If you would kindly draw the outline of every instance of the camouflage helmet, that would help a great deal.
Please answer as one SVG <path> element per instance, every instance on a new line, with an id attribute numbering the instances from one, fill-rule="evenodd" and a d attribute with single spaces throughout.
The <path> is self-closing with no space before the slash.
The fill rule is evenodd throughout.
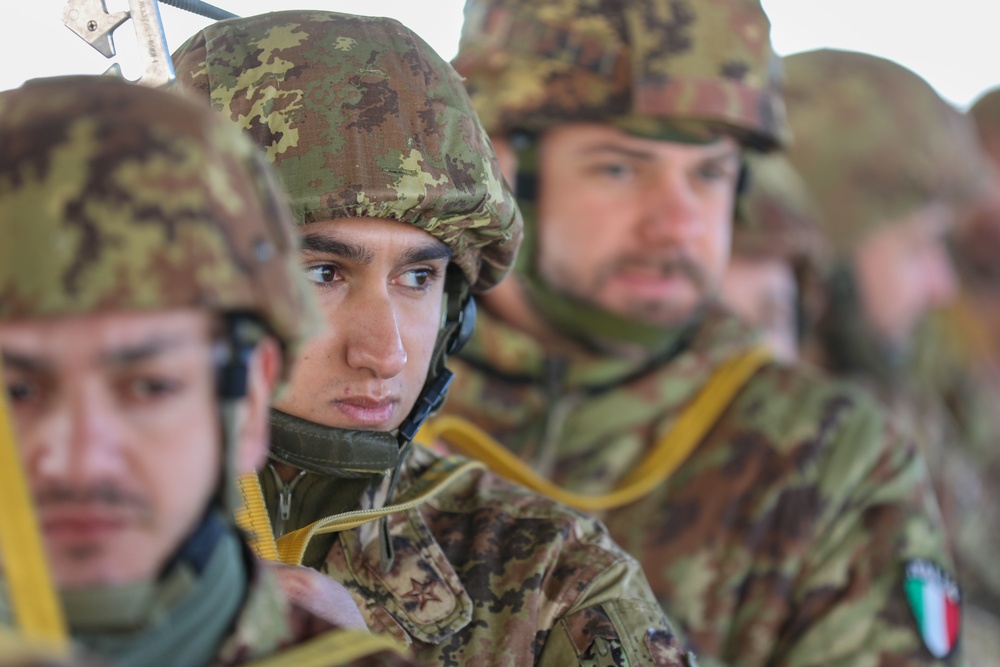
<path id="1" fill-rule="evenodd" d="M 513 196 L 504 183 L 494 152 L 455 71 L 416 35 L 395 20 L 313 11 L 286 11 L 214 24 L 197 33 L 173 55 L 180 84 L 206 97 L 263 147 L 284 181 L 298 224 L 348 217 L 380 217 L 413 224 L 447 244 L 473 291 L 484 291 L 499 282 L 511 265 L 521 237 L 521 219 Z"/>
<path id="2" fill-rule="evenodd" d="M 838 253 L 849 252 L 876 227 L 901 220 L 934 201 L 959 209 L 980 197 L 986 185 L 987 170 L 970 121 L 944 101 L 921 77 L 896 63 L 867 54 L 833 50 L 819 50 L 786 56 L 786 103 L 795 140 L 787 155 L 808 185 L 823 216 L 827 236 Z"/>
<path id="3" fill-rule="evenodd" d="M 996 261 L 1000 248 L 1000 88 L 994 88 L 978 98 L 968 111 L 968 115 L 974 123 L 986 155 L 993 167 L 993 187 L 989 196 L 983 198 L 976 207 L 966 212 L 957 226 L 953 248 L 957 266 L 966 286 L 976 291 L 982 290 L 986 293 L 993 293 L 1000 282 L 1000 268 Z"/>
<path id="4" fill-rule="evenodd" d="M 821 231 L 820 213 L 811 196 L 806 185 L 784 155 L 774 153 L 767 155 L 750 155 L 746 158 L 748 174 L 748 185 L 744 194 L 737 202 L 736 221 L 733 232 L 733 254 L 754 257 L 766 256 L 786 259 L 794 263 L 802 261 L 818 266 L 823 262 L 824 242 Z"/>
<path id="5" fill-rule="evenodd" d="M 1000 87 L 988 91 L 979 97 L 969 109 L 968 114 L 974 122 L 985 149 L 1000 169 Z"/>
<path id="6" fill-rule="evenodd" d="M 822 316 L 826 303 L 823 282 L 830 265 L 828 247 L 822 232 L 821 214 L 804 182 L 783 154 L 773 153 L 768 155 L 750 154 L 745 157 L 748 175 L 747 188 L 737 202 L 736 223 L 733 228 L 732 247 L 734 257 L 753 259 L 776 259 L 789 267 L 796 283 L 797 331 L 800 340 L 806 337 L 814 323 Z"/>
<path id="7" fill-rule="evenodd" d="M 666 139 L 692 137 L 706 141 L 722 133 L 732 134 L 744 144 L 765 150 L 786 143 L 788 135 L 780 91 L 780 63 L 770 45 L 770 22 L 757 0 L 467 0 L 459 52 L 453 63 L 465 81 L 485 127 L 492 133 L 537 132 L 562 122 L 603 122 L 639 135 Z"/>
<path id="8" fill-rule="evenodd" d="M 288 370 L 296 349 L 316 321 L 308 287 L 298 266 L 294 230 L 275 181 L 251 145 L 208 110 L 168 91 L 140 87 L 112 77 L 76 76 L 32 81 L 19 89 L 0 93 L 0 234 L 6 240 L 0 244 L 0 321 L 108 311 L 154 310 L 194 307 L 225 313 L 254 314 L 284 344 Z"/>

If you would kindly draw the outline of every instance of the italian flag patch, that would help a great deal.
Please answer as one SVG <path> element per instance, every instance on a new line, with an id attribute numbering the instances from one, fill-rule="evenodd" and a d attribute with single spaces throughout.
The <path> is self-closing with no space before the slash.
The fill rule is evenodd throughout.
<path id="1" fill-rule="evenodd" d="M 955 580 L 936 564 L 922 559 L 912 559 L 905 564 L 904 587 L 907 599 L 916 620 L 923 642 L 932 655 L 937 658 L 946 658 L 954 649 L 958 639 L 961 621 L 960 592 Z"/>

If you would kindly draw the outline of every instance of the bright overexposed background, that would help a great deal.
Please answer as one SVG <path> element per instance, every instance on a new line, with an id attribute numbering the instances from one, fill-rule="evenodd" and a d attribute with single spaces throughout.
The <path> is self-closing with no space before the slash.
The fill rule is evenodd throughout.
<path id="1" fill-rule="evenodd" d="M 782 54 L 823 47 L 865 51 L 895 60 L 919 73 L 947 99 L 963 109 L 985 90 L 1000 84 L 1000 0 L 762 0 L 773 24 L 772 38 L 777 51 Z M 0 89 L 16 87 L 28 78 L 71 73 L 101 73 L 110 63 L 60 23 L 65 0 L 4 0 L 5 36 L 0 42 Z M 244 16 L 291 8 L 315 8 L 352 13 L 395 17 L 417 32 L 448 60 L 456 53 L 464 0 L 218 0 L 214 4 Z M 210 21 L 167 6 L 161 6 L 169 47 L 173 49 Z M 127 77 L 138 77 L 131 23 L 126 23 L 117 33 L 118 58 Z M 127 8 L 127 0 L 106 0 L 110 11 Z"/>

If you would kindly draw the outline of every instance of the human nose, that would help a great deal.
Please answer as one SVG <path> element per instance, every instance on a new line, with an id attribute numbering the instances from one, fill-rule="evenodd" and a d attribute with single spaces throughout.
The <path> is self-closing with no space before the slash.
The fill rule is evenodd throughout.
<path id="1" fill-rule="evenodd" d="M 956 297 L 958 290 L 958 281 L 953 263 L 944 247 L 934 249 L 925 262 L 924 273 L 927 288 L 928 302 L 931 307 L 939 307 L 947 304 Z"/>
<path id="2" fill-rule="evenodd" d="M 351 332 L 348 338 L 347 353 L 347 363 L 351 368 L 367 370 L 380 380 L 394 377 L 402 371 L 407 360 L 407 356 L 400 333 L 399 327 L 394 305 L 389 295 L 384 291 L 378 294 L 367 294 L 356 299 L 358 307 L 350 310 L 351 317 L 346 322 Z"/>
<path id="3" fill-rule="evenodd" d="M 105 481 L 123 468 L 123 434 L 120 415 L 116 414 L 117 408 L 106 392 L 95 386 L 81 387 L 64 393 L 56 405 L 55 410 L 39 433 L 38 447 L 33 464 L 39 475 L 46 479 L 74 485 L 86 485 Z"/>
<path id="4" fill-rule="evenodd" d="M 641 241 L 648 244 L 661 245 L 673 245 L 686 243 L 704 232 L 704 222 L 701 218 L 696 194 L 683 174 L 665 171 L 648 182 L 642 200 L 643 211 L 639 228 Z"/>

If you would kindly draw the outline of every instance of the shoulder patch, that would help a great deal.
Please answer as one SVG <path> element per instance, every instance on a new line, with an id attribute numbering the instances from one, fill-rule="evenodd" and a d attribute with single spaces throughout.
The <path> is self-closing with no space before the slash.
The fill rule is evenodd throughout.
<path id="1" fill-rule="evenodd" d="M 904 591 L 922 639 L 926 647 L 935 658 L 944 658 L 950 655 L 957 644 L 961 622 L 961 593 L 955 580 L 942 568 L 933 562 L 923 559 L 911 559 L 904 564 Z"/>

